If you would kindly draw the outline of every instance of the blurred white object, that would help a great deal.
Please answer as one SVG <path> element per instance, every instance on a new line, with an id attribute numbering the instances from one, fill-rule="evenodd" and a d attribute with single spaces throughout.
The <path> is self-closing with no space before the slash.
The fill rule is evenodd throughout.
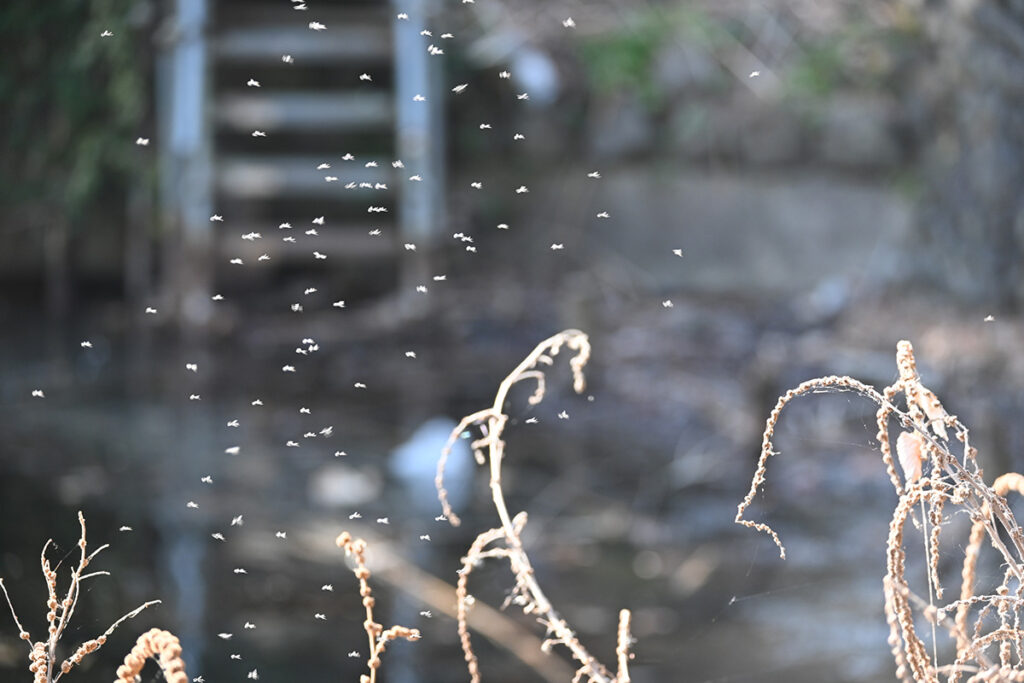
<path id="1" fill-rule="evenodd" d="M 408 494 L 409 500 L 418 511 L 433 513 L 441 509 L 434 482 L 439 458 L 449 436 L 458 423 L 446 417 L 432 417 L 418 427 L 408 439 L 393 450 L 390 459 L 390 468 L 393 475 L 401 481 Z M 445 474 L 445 482 L 450 504 L 457 511 L 465 505 L 470 496 L 475 466 L 467 439 L 458 438 L 448 458 Z"/>
<path id="2" fill-rule="evenodd" d="M 560 79 L 554 61 L 544 52 L 527 44 L 518 50 L 512 62 L 512 69 L 516 83 L 524 90 L 530 93 L 530 101 L 538 103 L 542 105 L 549 104 L 557 98 L 560 88 Z"/>
<path id="3" fill-rule="evenodd" d="M 371 471 L 358 469 L 344 465 L 332 463 L 319 469 L 309 482 L 309 498 L 318 505 L 330 508 L 350 507 L 365 504 L 377 498 L 381 493 L 383 486 L 378 475 Z"/>

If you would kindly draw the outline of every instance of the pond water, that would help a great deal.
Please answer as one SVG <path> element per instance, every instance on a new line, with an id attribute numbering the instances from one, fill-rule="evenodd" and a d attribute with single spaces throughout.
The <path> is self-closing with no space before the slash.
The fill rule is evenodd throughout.
<path id="1" fill-rule="evenodd" d="M 305 334 L 285 327 L 202 342 L 171 341 L 157 330 L 90 331 L 91 311 L 57 336 L 46 322 L 22 315 L 1 341 L 4 379 L 0 391 L 0 569 L 27 629 L 42 632 L 45 589 L 35 560 L 45 539 L 55 538 L 51 557 L 66 558 L 77 540 L 76 509 L 85 511 L 91 544 L 111 543 L 94 567 L 113 573 L 93 580 L 68 635 L 69 646 L 103 631 L 118 615 L 151 598 L 165 601 L 128 623 L 75 674 L 79 680 L 107 680 L 137 633 L 156 624 L 182 637 L 190 674 L 211 681 L 242 681 L 255 668 L 261 681 L 357 680 L 366 663 L 357 584 L 333 539 L 343 528 L 368 538 L 378 620 L 421 628 L 419 644 L 395 643 L 385 656 L 382 679 L 404 683 L 467 680 L 451 610 L 460 557 L 478 532 L 497 524 L 483 469 L 455 462 L 464 522 L 457 530 L 443 521 L 433 496 L 434 436 L 416 430 L 436 417 L 451 420 L 489 405 L 498 381 L 548 333 L 511 324 L 447 327 L 421 323 L 393 335 L 322 339 L 314 353 L 294 354 Z M 585 396 L 572 395 L 566 359 L 556 358 L 544 403 L 530 408 L 523 392 L 512 395 L 504 483 L 510 509 L 530 512 L 525 538 L 541 585 L 599 659 L 614 661 L 615 615 L 624 606 L 635 611 L 633 681 L 868 681 L 892 678 L 881 599 L 884 539 L 894 497 L 872 450 L 871 408 L 841 395 L 794 407 L 779 444 L 793 456 L 772 464 L 765 502 L 755 515 L 769 514 L 790 548 L 784 563 L 769 540 L 732 524 L 736 504 L 749 484 L 763 415 L 791 372 L 815 374 L 816 364 L 761 377 L 765 340 L 778 335 L 744 312 L 714 312 L 717 319 L 673 345 L 641 316 L 628 322 L 648 344 L 673 349 L 631 355 L 627 325 L 599 325 Z M 544 628 L 510 608 L 490 618 L 522 635 L 508 643 L 474 636 L 485 681 L 567 680 L 568 665 L 552 656 L 537 670 L 512 653 L 531 653 Z M 474 573 L 473 594 L 479 602 L 499 607 L 514 583 L 506 567 L 495 564 Z M 27 680 L 27 659 L 12 624 L 0 621 L 0 679 Z M 417 446 L 400 467 L 394 453 L 403 443 Z"/>

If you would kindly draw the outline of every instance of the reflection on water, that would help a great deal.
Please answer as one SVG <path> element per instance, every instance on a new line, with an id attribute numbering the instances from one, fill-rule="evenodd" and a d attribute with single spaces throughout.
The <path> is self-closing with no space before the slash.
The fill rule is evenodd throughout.
<path id="1" fill-rule="evenodd" d="M 477 533 L 497 523 L 487 495 L 486 471 L 455 467 L 449 482 L 468 509 L 459 530 L 444 524 L 432 497 L 433 457 L 422 459 L 420 445 L 433 453 L 455 418 L 490 404 L 492 387 L 540 337 L 453 339 L 444 335 L 326 346 L 295 375 L 271 372 L 289 357 L 244 340 L 204 348 L 155 343 L 136 368 L 129 367 L 128 339 L 94 337 L 91 352 L 70 343 L 54 352 L 32 343 L 32 329 L 4 339 L 0 467 L 3 508 L 0 568 L 29 631 L 40 631 L 42 599 L 33 557 L 50 534 L 65 552 L 75 542 L 74 510 L 87 513 L 91 542 L 113 544 L 96 566 L 114 575 L 96 580 L 76 616 L 75 640 L 93 636 L 138 602 L 158 596 L 164 603 L 125 626 L 79 675 L 83 680 L 109 676 L 135 635 L 154 624 L 181 635 L 191 673 L 212 681 L 242 680 L 255 668 L 262 680 L 357 680 L 365 661 L 347 654 L 365 649 L 358 589 L 332 539 L 343 528 L 370 539 L 379 619 L 421 628 L 421 643 L 392 645 L 383 673 L 402 683 L 466 679 L 453 620 L 423 587 L 408 592 L 414 566 L 454 585 L 459 558 Z M 568 391 L 568 370 L 556 363 L 548 399 L 534 410 L 515 394 L 504 477 L 510 509 L 530 511 L 525 537 L 542 585 L 593 652 L 612 660 L 615 616 L 621 607 L 633 608 L 637 656 L 633 681 L 885 681 L 892 677 L 881 605 L 882 548 L 892 496 L 871 452 L 870 410 L 843 397 L 795 407 L 780 431 L 779 447 L 795 455 L 773 462 L 766 503 L 791 552 L 781 563 L 769 541 L 732 525 L 736 503 L 746 488 L 763 410 L 757 391 L 771 394 L 790 378 L 765 379 L 736 359 L 748 349 L 732 333 L 727 346 L 700 341 L 707 354 L 629 361 L 611 335 L 596 335 L 589 401 Z M 492 643 L 475 638 L 486 681 L 547 680 Z M 499 606 L 513 584 L 507 568 L 496 563 L 473 574 L 477 600 Z M 12 628 L 0 627 L 0 672 L 4 680 L 23 673 L 25 658 Z M 403 353 L 414 345 L 418 358 L 412 367 Z M 29 397 L 36 386 L 47 388 L 44 400 Z M 527 618 L 520 623 L 539 637 L 543 633 Z M 613 367 L 600 353 L 620 358 Z M 644 402 L 661 395 L 661 407 Z"/>

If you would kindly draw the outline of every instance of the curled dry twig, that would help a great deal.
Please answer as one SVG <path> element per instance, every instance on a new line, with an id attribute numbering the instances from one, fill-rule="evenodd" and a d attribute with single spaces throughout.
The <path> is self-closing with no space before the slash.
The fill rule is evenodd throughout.
<path id="1" fill-rule="evenodd" d="M 509 417 L 504 412 L 504 405 L 511 387 L 523 380 L 533 380 L 537 386 L 527 402 L 534 406 L 543 400 L 546 389 L 545 374 L 541 366 L 553 366 L 554 358 L 564 346 L 577 354 L 568 361 L 572 370 L 574 391 L 581 394 L 585 387 L 583 369 L 589 358 L 590 346 L 586 334 L 576 330 L 566 330 L 540 343 L 500 384 L 492 406 L 465 417 L 451 433 L 438 463 L 436 485 L 444 513 L 452 525 L 457 526 L 461 523 L 449 505 L 444 484 L 444 472 L 447 458 L 454 444 L 468 428 L 478 426 L 483 436 L 471 443 L 478 465 L 489 464 L 491 495 L 502 525 L 479 534 L 463 560 L 457 587 L 458 607 L 458 629 L 472 683 L 479 683 L 480 677 L 477 659 L 472 647 L 467 620 L 468 610 L 472 602 L 468 589 L 468 580 L 473 568 L 489 557 L 507 559 L 516 578 L 515 587 L 509 599 L 546 626 L 549 636 L 544 645 L 545 651 L 558 644 L 565 646 L 579 666 L 573 682 L 585 680 L 589 683 L 627 683 L 629 679 L 630 612 L 622 609 L 619 620 L 617 655 L 618 670 L 614 674 L 590 654 L 567 623 L 555 610 L 536 580 L 531 562 L 523 546 L 521 534 L 527 520 L 526 512 L 521 512 L 513 518 L 508 512 L 502 488 L 501 472 L 505 443 L 502 436 Z"/>
<path id="2" fill-rule="evenodd" d="M 171 633 L 161 629 L 155 628 L 139 636 L 135 645 L 125 658 L 123 663 L 117 670 L 117 683 L 135 683 L 147 660 L 152 657 L 158 662 L 167 683 L 189 683 L 181 655 L 182 649 L 178 638 Z"/>
<path id="3" fill-rule="evenodd" d="M 991 487 L 984 483 L 967 427 L 946 411 L 935 394 L 921 383 L 910 341 L 900 341 L 897 350 L 898 381 L 880 391 L 848 376 L 829 376 L 806 381 L 780 397 L 766 422 L 759 460 L 747 495 L 738 506 L 735 522 L 770 535 L 785 559 L 785 549 L 778 534 L 767 524 L 745 518 L 745 513 L 765 483 L 768 458 L 776 454 L 772 441 L 782 409 L 798 396 L 826 392 L 853 392 L 876 403 L 877 438 L 882 459 L 899 500 L 894 511 L 887 542 L 887 569 L 884 581 L 885 610 L 890 628 L 889 642 L 896 665 L 897 679 L 907 682 L 937 683 L 943 674 L 950 683 L 957 683 L 966 673 L 968 683 L 979 681 L 1024 681 L 1024 627 L 1020 624 L 1024 603 L 1024 535 L 1003 497 L 1011 490 L 1024 492 L 1024 477 L 1016 474 L 1003 475 Z M 939 570 L 939 548 L 947 505 L 965 510 L 973 522 L 961 574 L 960 599 L 939 606 L 944 593 Z M 905 524 L 920 506 L 920 520 L 914 520 L 923 533 L 929 600 L 925 600 L 911 591 L 906 575 Z M 977 561 L 985 537 L 1000 556 L 1004 570 L 1003 581 L 990 592 L 977 592 Z M 939 664 L 936 627 L 944 627 L 955 647 L 956 657 L 951 664 Z M 897 472 L 889 431 L 892 419 L 904 428 L 897 439 L 896 452 L 903 475 Z M 920 618 L 931 625 L 933 644 L 931 653 L 916 631 Z M 948 612 L 955 612 L 955 619 L 947 619 Z"/>

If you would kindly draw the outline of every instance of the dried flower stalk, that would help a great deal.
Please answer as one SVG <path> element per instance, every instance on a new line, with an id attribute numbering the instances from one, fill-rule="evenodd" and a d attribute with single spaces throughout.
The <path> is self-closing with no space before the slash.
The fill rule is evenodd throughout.
<path id="1" fill-rule="evenodd" d="M 19 632 L 19 637 L 30 645 L 30 671 L 33 675 L 33 683 L 54 683 L 76 666 L 88 655 L 102 647 L 113 632 L 124 622 L 134 617 L 147 608 L 161 601 L 157 600 L 146 602 L 117 620 L 102 634 L 96 638 L 84 642 L 68 657 L 62 663 L 58 659 L 58 644 L 69 624 L 79 599 L 82 582 L 94 577 L 109 574 L 105 571 L 84 573 L 89 564 L 109 545 L 103 545 L 91 552 L 87 552 L 86 527 L 83 513 L 79 512 L 78 517 L 81 533 L 78 543 L 79 551 L 79 563 L 71 570 L 69 584 L 63 599 L 59 599 L 57 570 L 52 567 L 47 555 L 52 539 L 44 544 L 40 559 L 41 569 L 47 586 L 48 598 L 46 602 L 47 610 L 48 635 L 46 640 L 34 642 L 19 620 L 2 578 L 0 578 L 0 588 L 3 592 Z"/>
<path id="2" fill-rule="evenodd" d="M 125 657 L 124 662 L 117 670 L 117 683 L 134 683 L 149 658 L 156 658 L 167 683 L 188 683 L 188 677 L 185 671 L 185 666 L 181 657 L 182 649 L 178 638 L 168 631 L 154 628 L 140 636 L 129 654 Z"/>
<path id="3" fill-rule="evenodd" d="M 49 639 L 35 642 L 21 624 L 2 578 L 0 586 L 19 632 L 19 637 L 29 644 L 30 671 L 33 676 L 33 683 L 55 683 L 90 654 L 106 644 L 109 637 L 120 625 L 160 601 L 156 600 L 147 602 L 121 617 L 97 638 L 85 641 L 66 659 L 57 666 L 57 645 L 69 623 L 80 595 L 81 583 L 87 579 L 109 573 L 104 571 L 82 573 L 107 544 L 87 554 L 85 517 L 79 512 L 81 535 L 79 542 L 80 558 L 77 566 L 72 569 L 68 591 L 64 600 L 58 600 L 57 573 L 46 556 L 52 540 L 47 541 L 41 554 L 41 564 L 48 591 L 47 616 Z M 368 581 L 370 573 L 365 563 L 366 542 L 361 539 L 354 539 L 345 531 L 335 542 L 355 558 L 354 574 L 359 580 L 363 606 L 366 610 L 365 626 L 370 644 L 369 675 L 361 675 L 360 683 L 376 683 L 376 674 L 381 662 L 381 656 L 390 641 L 401 638 L 413 641 L 421 637 L 417 630 L 395 625 L 387 629 L 373 620 L 374 601 Z M 118 683 L 135 683 L 148 659 L 155 658 L 167 683 L 188 683 L 180 642 L 171 632 L 154 628 L 140 636 L 116 673 Z"/>
<path id="4" fill-rule="evenodd" d="M 418 630 L 396 625 L 386 629 L 379 623 L 374 620 L 373 610 L 375 603 L 369 581 L 371 574 L 365 562 L 366 541 L 362 539 L 355 539 L 347 532 L 342 532 L 336 539 L 336 545 L 344 549 L 348 555 L 354 558 L 355 566 L 352 571 L 360 583 L 360 593 L 366 613 L 366 618 L 363 624 L 367 634 L 369 643 L 369 656 L 367 664 L 370 675 L 361 675 L 359 683 L 375 683 L 377 672 L 381 665 L 381 656 L 389 642 L 400 638 L 415 642 L 421 637 Z"/>
<path id="5" fill-rule="evenodd" d="M 626 683 L 629 679 L 627 663 L 630 658 L 629 610 L 623 610 L 620 616 L 617 653 L 618 671 L 614 674 L 590 654 L 567 623 L 555 610 L 536 580 L 531 562 L 523 546 L 521 534 L 528 518 L 525 511 L 511 517 L 504 500 L 501 473 L 505 444 L 502 435 L 509 418 L 504 412 L 504 405 L 511 388 L 520 381 L 533 380 L 537 386 L 528 400 L 530 405 L 540 404 L 546 393 L 546 376 L 540 366 L 553 366 L 555 356 L 565 347 L 576 354 L 569 360 L 575 393 L 582 393 L 585 388 L 583 369 L 590 356 L 589 339 L 579 330 L 566 330 L 540 343 L 500 384 L 492 406 L 465 417 L 451 433 L 439 460 L 435 483 L 444 514 L 454 527 L 461 523 L 449 505 L 444 484 L 444 472 L 447 458 L 456 442 L 467 429 L 477 425 L 483 435 L 470 444 L 478 465 L 490 464 L 490 492 L 502 526 L 480 533 L 463 559 L 457 586 L 459 634 L 472 683 L 479 683 L 480 677 L 477 659 L 472 647 L 467 620 L 468 610 L 473 598 L 468 594 L 468 580 L 473 568 L 489 557 L 507 559 L 515 576 L 515 586 L 507 602 L 519 605 L 525 613 L 533 615 L 546 626 L 549 637 L 542 646 L 545 651 L 558 644 L 565 646 L 579 665 L 573 682 L 585 680 L 589 683 Z M 491 546 L 500 541 L 504 546 Z"/>
<path id="6" fill-rule="evenodd" d="M 1003 497 L 1012 490 L 1024 493 L 1024 476 L 1013 474 L 1002 475 L 991 487 L 984 483 L 967 427 L 946 411 L 936 395 L 921 383 L 910 341 L 900 341 L 897 347 L 898 380 L 881 391 L 847 376 L 829 376 L 806 381 L 781 396 L 766 421 L 760 456 L 748 493 L 737 507 L 736 523 L 768 533 L 785 559 L 785 549 L 777 533 L 767 524 L 746 519 L 744 515 L 765 482 L 768 458 L 776 454 L 772 441 L 782 409 L 798 396 L 826 392 L 851 392 L 866 397 L 878 406 L 876 417 L 879 451 L 898 498 L 886 545 L 887 570 L 883 585 L 890 644 L 899 681 L 937 683 L 941 676 L 954 683 L 968 675 L 967 681 L 1024 681 L 1024 628 L 1020 622 L 1024 605 L 1024 535 Z M 939 549 L 948 506 L 966 511 L 973 522 L 962 565 L 960 599 L 944 604 L 939 562 Z M 923 535 L 929 600 L 917 596 L 910 588 L 906 573 L 906 547 L 904 531 L 908 519 L 912 519 Z M 986 593 L 977 591 L 977 561 L 986 537 L 999 556 L 1004 571 L 1003 582 Z M 938 626 L 944 629 L 955 646 L 956 657 L 950 664 L 939 664 Z M 904 477 L 896 469 L 889 431 L 891 419 L 902 425 L 896 449 Z M 931 652 L 916 630 L 922 619 L 932 627 Z"/>

